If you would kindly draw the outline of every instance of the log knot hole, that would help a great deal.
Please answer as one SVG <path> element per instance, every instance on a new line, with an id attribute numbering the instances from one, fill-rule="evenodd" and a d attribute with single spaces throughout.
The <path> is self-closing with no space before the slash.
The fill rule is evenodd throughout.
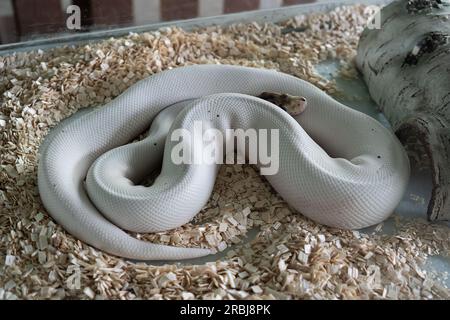
<path id="1" fill-rule="evenodd" d="M 409 14 L 428 13 L 432 11 L 434 9 L 441 9 L 444 5 L 448 5 L 449 4 L 444 1 L 440 0 L 409 0 L 406 7 Z"/>
<path id="2" fill-rule="evenodd" d="M 414 47 L 407 55 L 402 66 L 408 66 L 417 65 L 420 59 L 423 55 L 428 54 L 433 52 L 440 47 L 445 45 L 448 43 L 449 35 L 443 33 L 437 32 L 431 32 L 426 34 L 424 38 L 416 45 Z"/>

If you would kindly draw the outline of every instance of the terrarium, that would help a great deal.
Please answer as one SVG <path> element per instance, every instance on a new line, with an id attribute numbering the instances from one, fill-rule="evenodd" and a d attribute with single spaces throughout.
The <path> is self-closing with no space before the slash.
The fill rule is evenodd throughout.
<path id="1" fill-rule="evenodd" d="M 136 0 L 116 1 L 86 0 L 50 0 L 35 2 L 15 0 L 0 2 L 0 299 L 247 299 L 448 299 L 450 188 L 450 41 L 450 3 L 430 0 L 364 1 L 221 0 L 201 1 Z"/>

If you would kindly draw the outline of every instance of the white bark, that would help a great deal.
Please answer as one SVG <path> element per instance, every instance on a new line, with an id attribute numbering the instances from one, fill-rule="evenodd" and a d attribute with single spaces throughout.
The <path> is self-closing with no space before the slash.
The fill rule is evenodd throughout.
<path id="1" fill-rule="evenodd" d="M 450 32 L 449 7 L 435 8 L 413 12 L 407 0 L 399 0 L 390 4 L 381 10 L 381 29 L 364 30 L 361 37 L 357 57 L 357 65 L 363 75 L 372 96 L 391 123 L 400 139 L 405 143 L 413 138 L 426 150 L 433 176 L 433 184 L 432 199 L 428 208 L 428 215 L 431 220 L 450 220 L 450 42 L 448 37 Z"/>

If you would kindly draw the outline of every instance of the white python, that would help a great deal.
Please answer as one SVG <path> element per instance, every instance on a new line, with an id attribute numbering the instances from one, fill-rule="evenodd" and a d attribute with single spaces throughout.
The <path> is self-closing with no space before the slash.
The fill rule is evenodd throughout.
<path id="1" fill-rule="evenodd" d="M 176 143 L 165 139 L 169 129 L 181 128 L 192 129 L 193 120 L 203 120 L 213 127 L 223 130 L 230 128 L 279 129 L 279 150 L 280 160 L 278 173 L 267 177 L 268 181 L 287 202 L 299 212 L 320 223 L 334 227 L 356 229 L 379 223 L 390 215 L 401 199 L 409 179 L 409 162 L 402 146 L 393 134 L 372 118 L 339 103 L 311 84 L 289 75 L 273 71 L 235 66 L 213 65 L 199 65 L 178 68 L 157 74 L 139 82 L 102 108 L 61 124 L 49 134 L 41 148 L 38 176 L 40 196 L 49 213 L 69 232 L 81 240 L 109 253 L 124 257 L 144 260 L 193 258 L 210 254 L 212 249 L 180 248 L 149 243 L 133 238 L 121 229 L 143 232 L 159 231 L 174 228 L 190 221 L 208 200 L 214 184 L 218 165 L 174 165 L 170 157 L 170 149 Z M 294 118 L 274 105 L 255 97 L 264 91 L 279 92 L 306 97 L 309 106 L 303 114 Z M 135 185 L 139 178 L 160 165 L 164 161 L 160 175 L 151 187 Z M 141 142 L 124 146 L 146 128 L 152 122 L 149 138 Z M 165 107 L 173 105 L 167 111 L 160 113 Z M 196 100 L 175 104 L 190 99 Z M 85 177 L 88 194 L 84 186 Z"/>

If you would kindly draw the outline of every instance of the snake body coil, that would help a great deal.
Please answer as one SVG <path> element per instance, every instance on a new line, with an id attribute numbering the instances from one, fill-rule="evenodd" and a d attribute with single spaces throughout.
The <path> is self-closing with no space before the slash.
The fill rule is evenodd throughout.
<path id="1" fill-rule="evenodd" d="M 218 170 L 218 165 L 174 164 L 171 160 L 170 151 L 176 143 L 165 137 L 176 129 L 192 130 L 194 121 L 200 121 L 223 132 L 229 128 L 279 129 L 279 171 L 274 175 L 267 176 L 268 181 L 291 206 L 306 216 L 320 223 L 335 227 L 354 229 L 368 226 L 381 222 L 391 214 L 403 196 L 409 178 L 409 161 L 401 145 L 393 134 L 372 118 L 339 103 L 314 86 L 297 78 L 278 72 L 244 67 L 216 65 L 196 65 L 162 72 L 139 82 L 102 108 L 61 124 L 49 134 L 41 148 L 38 177 L 40 195 L 47 210 L 63 227 L 77 238 L 105 251 L 123 257 L 146 260 L 192 258 L 211 254 L 209 249 L 180 248 L 149 243 L 131 237 L 123 229 L 139 232 L 161 231 L 177 227 L 189 221 L 202 207 L 210 196 Z M 309 106 L 301 116 L 293 117 L 272 104 L 255 97 L 263 91 L 279 92 L 306 97 Z M 160 166 L 162 160 L 161 173 L 151 187 L 144 187 L 137 184 L 141 176 Z M 126 144 L 147 128 L 152 123 L 148 138 L 138 143 Z"/>

